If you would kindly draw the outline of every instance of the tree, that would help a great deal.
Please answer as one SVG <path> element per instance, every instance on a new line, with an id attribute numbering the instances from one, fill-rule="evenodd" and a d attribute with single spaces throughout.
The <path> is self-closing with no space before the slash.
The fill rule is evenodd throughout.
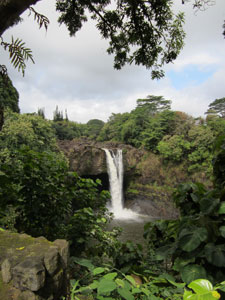
<path id="1" fill-rule="evenodd" d="M 86 125 L 86 130 L 85 135 L 86 135 L 90 138 L 94 139 L 97 138 L 100 132 L 104 125 L 104 122 L 102 120 L 96 119 L 92 119 L 88 121 Z"/>
<path id="2" fill-rule="evenodd" d="M 149 69 L 152 69 L 152 78 L 159 78 L 163 76 L 162 66 L 175 60 L 183 46 L 183 40 L 185 35 L 182 26 L 184 19 L 184 15 L 180 12 L 176 17 L 172 11 L 172 1 L 128 1 L 124 0 L 116 2 L 105 0 L 72 1 L 68 0 L 56 0 L 56 9 L 60 12 L 59 23 L 64 23 L 68 28 L 70 35 L 75 35 L 81 28 L 84 22 L 88 20 L 87 14 L 96 20 L 96 25 L 102 37 L 109 40 L 109 46 L 107 50 L 108 54 L 114 54 L 114 68 L 119 69 L 126 64 L 134 63 L 137 65 L 142 65 Z M 11 26 L 17 23 L 22 13 L 32 5 L 40 0 L 19 1 L 17 0 L 7 0 L 0 4 L 0 36 Z M 112 10 L 112 3 L 114 7 Z"/>
<path id="3" fill-rule="evenodd" d="M 186 140 L 185 140 L 183 135 L 175 135 L 171 136 L 167 135 L 160 141 L 157 147 L 157 149 L 164 159 L 176 162 L 181 162 L 184 158 L 186 153 L 190 148 L 190 143 Z"/>
<path id="4" fill-rule="evenodd" d="M 100 132 L 98 138 L 99 141 L 110 141 L 108 140 L 117 141 L 121 141 L 121 132 L 123 127 L 125 123 L 129 118 L 130 114 L 128 113 L 122 113 L 124 114 L 118 113 L 119 114 L 112 113 L 112 114 L 109 118 L 108 122 L 106 123 L 105 123 Z"/>
<path id="5" fill-rule="evenodd" d="M 224 98 L 216 99 L 211 103 L 209 104 L 209 108 L 205 114 L 209 115 L 214 114 L 215 116 L 215 114 L 223 118 L 225 118 L 225 96 Z"/>
<path id="6" fill-rule="evenodd" d="M 4 77 L 0 75 L 0 107 L 4 108 L 8 107 L 9 108 L 13 111 L 15 112 L 19 112 L 19 108 L 18 104 L 19 100 L 19 94 L 15 87 L 13 86 L 12 82 L 8 77 L 7 79 L 3 78 Z"/>
<path id="7" fill-rule="evenodd" d="M 75 138 L 78 138 L 82 136 L 86 126 L 85 124 L 80 124 L 72 121 L 62 120 L 60 121 L 56 121 L 52 122 L 52 127 L 55 131 L 55 132 L 57 139 L 62 140 L 71 140 Z"/>
<path id="8" fill-rule="evenodd" d="M 185 35 L 182 26 L 184 19 L 183 13 L 179 13 L 176 17 L 172 11 L 173 0 L 147 1 L 138 0 L 134 1 L 92 0 L 83 1 L 67 0 L 56 0 L 56 8 L 61 14 L 59 18 L 59 24 L 64 23 L 67 27 L 71 35 L 75 35 L 81 28 L 84 22 L 88 20 L 88 14 L 91 18 L 96 20 L 96 25 L 102 37 L 109 40 L 109 47 L 106 51 L 110 54 L 114 54 L 114 68 L 119 69 L 126 64 L 134 63 L 138 65 L 142 65 L 149 69 L 152 69 L 152 78 L 161 78 L 164 74 L 162 66 L 175 60 L 183 47 L 183 42 Z M 0 4 L 0 39 L 7 29 L 21 21 L 20 15 L 28 9 L 34 13 L 34 17 L 41 28 L 43 24 L 46 29 L 49 21 L 45 16 L 36 12 L 31 5 L 35 5 L 39 0 L 3 0 Z M 32 55 L 29 48 L 25 48 L 21 40 L 17 39 L 16 48 L 22 62 L 22 72 L 24 72 L 27 57 L 33 61 Z M 204 10 L 206 6 L 214 4 L 212 0 L 194 0 L 193 8 Z M 6 43 L 2 40 L 0 45 L 10 50 L 14 49 L 13 43 Z M 1 73 L 5 73 L 6 69 L 3 65 L 0 68 Z M 183 4 L 190 0 L 181 0 Z M 16 68 L 16 63 L 12 61 Z"/>
<path id="9" fill-rule="evenodd" d="M 15 87 L 13 85 L 9 77 L 7 76 L 2 76 L 0 71 L 0 132 L 2 128 L 4 123 L 4 109 L 7 107 L 11 109 L 11 110 L 15 112 L 19 112 L 19 108 L 18 104 L 19 98 L 19 94 Z"/>
<path id="10" fill-rule="evenodd" d="M 63 116 L 63 111 L 59 111 L 58 106 L 57 104 L 55 111 L 53 113 L 53 121 L 56 121 L 54 122 L 59 121 L 63 121 L 64 117 Z"/>
<path id="11" fill-rule="evenodd" d="M 157 113 L 159 113 L 165 110 L 170 110 L 171 106 L 171 100 L 165 100 L 163 96 L 160 96 L 148 95 L 147 98 L 143 99 L 138 99 L 137 102 L 137 106 L 136 110 L 141 109 L 141 110 L 149 115 L 153 115 Z"/>
<path id="12" fill-rule="evenodd" d="M 37 115 L 43 117 L 41 118 L 45 119 L 45 112 L 44 108 L 38 108 L 38 110 Z"/>
<path id="13" fill-rule="evenodd" d="M 43 119 L 41 116 L 33 115 L 23 114 L 14 113 L 6 109 L 5 116 L 5 122 L 1 132 L 0 133 L 0 148 L 3 153 L 5 149 L 9 149 L 13 152 L 15 149 L 19 149 L 21 145 L 25 145 L 33 150 L 38 151 L 42 151 L 47 150 L 56 151 L 57 149 L 55 136 L 54 131 L 51 126 L 51 122 Z"/>
<path id="14" fill-rule="evenodd" d="M 153 117 L 149 118 L 148 122 L 146 123 L 145 128 L 140 134 L 140 137 L 139 137 L 142 141 L 142 143 L 146 149 L 155 152 L 157 152 L 157 146 L 158 144 L 162 139 L 165 135 L 170 135 L 174 127 L 174 123 L 175 113 L 169 110 L 165 110 L 160 113 L 155 114 Z"/>

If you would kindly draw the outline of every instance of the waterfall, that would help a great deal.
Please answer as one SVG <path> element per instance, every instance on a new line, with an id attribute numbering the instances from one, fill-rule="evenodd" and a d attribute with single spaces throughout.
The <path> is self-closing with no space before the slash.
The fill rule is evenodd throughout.
<path id="1" fill-rule="evenodd" d="M 115 215 L 120 214 L 123 210 L 123 165 L 122 150 L 120 149 L 117 150 L 116 154 L 111 150 L 106 149 L 102 149 L 105 151 L 106 155 L 107 167 L 109 178 L 110 187 L 111 199 L 111 205 L 112 211 Z"/>
<path id="2" fill-rule="evenodd" d="M 115 218 L 120 218 L 118 219 L 124 218 L 128 219 L 129 218 L 133 218 L 137 216 L 137 214 L 136 214 L 130 210 L 123 207 L 123 163 L 122 150 L 118 148 L 116 153 L 115 153 L 111 150 L 103 148 L 106 154 L 107 169 L 109 177 L 110 188 L 111 200 L 111 210 L 113 213 Z"/>

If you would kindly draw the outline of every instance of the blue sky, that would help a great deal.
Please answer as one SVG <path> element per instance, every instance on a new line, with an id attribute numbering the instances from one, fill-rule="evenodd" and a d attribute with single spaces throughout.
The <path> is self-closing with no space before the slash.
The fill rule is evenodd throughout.
<path id="1" fill-rule="evenodd" d="M 185 88 L 196 86 L 198 86 L 208 81 L 213 75 L 216 71 L 217 70 L 217 66 L 212 66 L 208 68 L 202 68 L 198 66 L 190 64 L 181 70 L 180 71 L 172 70 L 167 72 L 167 76 L 170 78 L 172 87 L 179 91 Z"/>
<path id="2" fill-rule="evenodd" d="M 32 49 L 35 61 L 35 65 L 28 63 L 25 78 L 10 66 L 7 53 L 0 49 L 1 63 L 7 65 L 12 80 L 20 95 L 20 104 L 21 112 L 33 112 L 40 108 L 45 108 L 46 117 L 51 118 L 57 104 L 60 110 L 67 109 L 70 120 L 84 123 L 91 119 L 96 118 L 106 121 L 112 113 L 131 111 L 135 107 L 137 98 L 143 98 L 149 95 L 160 95 L 167 99 L 172 100 L 172 109 L 183 111 L 196 117 L 204 114 L 209 104 L 217 98 L 225 97 L 225 40 L 222 35 L 222 25 L 225 18 L 225 0 L 217 0 L 215 4 L 203 12 L 194 12 L 192 8 L 192 1 L 185 5 L 181 5 L 181 0 L 174 0 L 174 7 L 175 11 L 184 10 L 186 15 L 185 31 L 186 33 L 185 46 L 175 63 L 165 66 L 166 78 L 156 81 L 152 81 L 150 72 L 143 67 L 127 66 L 119 71 L 113 70 L 113 58 L 106 54 L 107 42 L 101 39 L 97 31 L 91 23 L 87 23 L 76 37 L 70 38 L 65 26 L 59 26 L 57 22 L 57 15 L 54 8 L 55 0 L 42 0 L 35 6 L 36 10 L 50 18 L 50 25 L 47 32 L 43 29 L 39 30 L 38 26 L 26 11 L 23 17 L 25 21 L 7 31 L 4 36 L 4 40 L 10 40 L 12 35 L 23 39 L 27 46 Z"/>

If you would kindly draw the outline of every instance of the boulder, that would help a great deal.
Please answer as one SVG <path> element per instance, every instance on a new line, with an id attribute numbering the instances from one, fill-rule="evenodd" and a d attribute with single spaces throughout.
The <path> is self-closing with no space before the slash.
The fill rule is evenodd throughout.
<path id="1" fill-rule="evenodd" d="M 0 299 L 28 300 L 58 300 L 66 292 L 67 284 L 68 272 L 69 246 L 68 242 L 64 240 L 57 240 L 54 242 L 50 242 L 43 237 L 35 238 L 25 234 L 14 233 L 7 231 L 0 231 L 0 264 L 1 268 L 0 277 Z"/>

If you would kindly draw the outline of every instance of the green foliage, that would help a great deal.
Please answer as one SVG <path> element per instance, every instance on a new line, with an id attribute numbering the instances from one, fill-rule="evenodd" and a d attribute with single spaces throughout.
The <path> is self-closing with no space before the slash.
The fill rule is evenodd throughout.
<path id="1" fill-rule="evenodd" d="M 202 184 L 192 184 L 181 184 L 174 196 L 177 205 L 180 209 L 181 215 L 180 219 L 172 221 L 159 221 L 146 227 L 146 235 L 155 249 L 155 260 L 161 261 L 168 260 L 172 263 L 172 269 L 179 272 L 181 277 L 184 282 L 189 283 L 195 279 L 204 278 L 217 282 L 223 280 L 225 274 L 223 269 L 225 257 L 225 240 L 223 234 L 224 218 L 223 203 L 220 192 L 215 190 L 207 191 Z"/>
<path id="2" fill-rule="evenodd" d="M 158 150 L 166 162 L 170 161 L 178 163 L 185 160 L 187 171 L 191 173 L 195 172 L 204 171 L 211 176 L 212 172 L 212 167 L 211 163 L 213 156 L 212 150 L 215 137 L 213 132 L 211 128 L 206 126 L 196 124 L 198 125 L 191 125 L 184 135 L 180 132 L 181 133 L 177 134 L 165 136 L 159 143 L 157 147 Z"/>
<path id="3" fill-rule="evenodd" d="M 108 122 L 104 124 L 104 125 L 100 132 L 98 139 L 100 141 L 107 141 L 111 140 L 116 141 L 121 141 L 121 131 L 123 127 L 124 122 L 126 122 L 129 118 L 129 113 L 117 114 L 112 113 L 112 114 L 109 118 Z"/>
<path id="4" fill-rule="evenodd" d="M 144 99 L 138 99 L 137 102 L 137 110 L 141 110 L 144 114 L 151 115 L 155 115 L 153 114 L 159 113 L 165 110 L 170 110 L 171 108 L 171 101 L 169 100 L 165 100 L 164 97 L 160 96 L 149 95 Z"/>
<path id="5" fill-rule="evenodd" d="M 52 128 L 54 129 L 57 139 L 62 140 L 71 140 L 75 138 L 78 138 L 84 135 L 85 125 L 70 121 L 64 120 L 60 121 L 56 121 L 52 122 Z"/>
<path id="6" fill-rule="evenodd" d="M 0 223 L 8 228 L 26 232 L 34 236 L 43 235 L 50 239 L 62 236 L 69 236 L 71 225 L 77 234 L 78 238 L 82 237 L 81 225 L 83 221 L 82 218 L 74 224 L 73 213 L 79 209 L 86 207 L 98 209 L 99 207 L 98 217 L 104 216 L 105 212 L 102 208 L 104 206 L 109 195 L 103 191 L 99 194 L 98 190 L 99 180 L 95 183 L 89 179 L 82 179 L 75 173 L 69 172 L 68 164 L 63 154 L 59 152 L 56 143 L 55 135 L 50 122 L 37 115 L 21 115 L 7 111 L 5 115 L 5 123 L 0 134 L 0 145 L 1 149 L 0 158 L 0 207 L 1 212 L 0 219 Z M 85 220 L 85 225 L 89 228 L 96 218 L 90 214 Z"/>
<path id="7" fill-rule="evenodd" d="M 225 135 L 220 135 L 216 140 L 214 150 L 215 156 L 213 161 L 213 165 L 214 181 L 216 186 L 220 188 L 224 191 L 225 185 Z"/>
<path id="8" fill-rule="evenodd" d="M 59 111 L 58 106 L 56 106 L 56 108 L 54 112 L 53 113 L 53 121 L 56 121 L 54 122 L 59 121 L 63 121 L 64 117 L 63 116 L 63 111 Z"/>
<path id="9" fill-rule="evenodd" d="M 37 115 L 43 117 L 41 118 L 45 119 L 45 112 L 44 108 L 38 108 Z"/>
<path id="10" fill-rule="evenodd" d="M 97 23 L 97 28 L 104 39 L 109 39 L 109 46 L 107 50 L 108 54 L 114 54 L 114 68 L 121 69 L 126 63 L 147 66 L 145 67 L 152 70 L 152 78 L 161 78 L 164 74 L 160 67 L 175 60 L 183 46 L 184 33 L 182 27 L 184 20 L 184 15 L 180 12 L 176 17 L 171 11 L 172 1 L 163 1 L 155 3 L 139 1 L 133 2 L 121 1 L 115 4 L 115 7 L 110 6 L 111 2 L 107 0 L 99 1 L 101 0 L 85 2 L 77 1 L 73 2 L 66 0 L 58 0 L 56 4 L 56 9 L 60 12 L 59 23 L 64 23 L 67 27 L 71 35 L 75 35 L 81 28 L 83 24 L 88 18 L 88 13 Z"/>
<path id="11" fill-rule="evenodd" d="M 53 129 L 52 130 L 50 121 L 45 120 L 41 117 L 36 115 L 22 115 L 8 111 L 6 111 L 5 116 L 5 120 L 3 128 L 0 134 L 0 146 L 2 150 L 6 148 L 13 152 L 16 149 L 23 145 L 29 146 L 31 148 L 39 151 L 44 150 L 56 150 L 56 141 Z"/>
<path id="12" fill-rule="evenodd" d="M 184 136 L 180 135 L 176 135 L 170 136 L 167 135 L 160 141 L 157 147 L 157 149 L 164 159 L 171 161 L 178 162 L 179 162 L 187 155 L 185 155 L 190 148 L 190 142 L 184 139 Z"/>
<path id="13" fill-rule="evenodd" d="M 66 185 L 66 179 L 68 170 L 66 161 L 61 154 L 52 152 L 39 152 L 32 150 L 24 146 L 14 152 L 12 156 L 1 157 L 1 180 L 2 184 L 0 190 L 0 196 L 1 210 L 5 211 L 9 205 L 16 208 L 17 215 L 15 227 L 18 231 L 23 231 L 34 236 L 38 236 L 43 235 L 49 238 L 53 238 L 60 233 L 60 226 L 65 220 L 71 207 L 71 200 L 69 196 L 69 192 Z"/>
<path id="14" fill-rule="evenodd" d="M 203 279 L 198 279 L 196 280 L 191 282 L 188 286 L 189 290 L 185 289 L 183 299 L 186 300 L 211 300 L 220 299 L 220 295 L 217 291 L 217 290 L 221 290 L 223 291 L 225 287 L 225 282 L 223 282 L 214 288 L 210 281 Z"/>
<path id="15" fill-rule="evenodd" d="M 89 137 L 91 139 L 96 139 L 104 125 L 104 122 L 101 120 L 96 119 L 92 119 L 87 122 L 85 130 L 84 135 Z"/>
<path id="16" fill-rule="evenodd" d="M 174 112 L 167 110 L 165 110 L 160 113 L 156 114 L 153 118 L 149 118 L 146 123 L 145 128 L 146 129 L 142 131 L 141 136 L 143 140 L 143 144 L 146 149 L 155 152 L 157 152 L 157 146 L 164 136 L 170 134 L 172 129 L 173 129 L 174 119 Z"/>
<path id="17" fill-rule="evenodd" d="M 110 140 L 124 143 L 129 144 L 136 147 L 144 146 L 148 150 L 155 151 L 158 143 L 163 137 L 165 135 L 170 133 L 174 121 L 175 113 L 169 110 L 170 106 L 170 101 L 165 99 L 161 96 L 155 96 L 151 95 L 144 99 L 137 99 L 137 107 L 130 113 L 118 114 L 114 114 L 110 117 L 108 122 L 104 125 L 97 139 L 101 141 L 106 141 Z"/>
<path id="18" fill-rule="evenodd" d="M 224 119 L 217 116 L 209 116 L 208 114 L 206 121 L 207 121 L 207 125 L 209 126 L 216 137 L 224 134 L 225 130 L 225 121 Z"/>
<path id="19" fill-rule="evenodd" d="M 214 137 L 213 133 L 209 127 L 202 126 L 198 125 L 200 126 L 195 126 L 190 129 L 188 133 L 188 137 L 190 142 L 190 152 L 192 152 L 188 155 L 188 159 L 190 163 L 189 171 L 196 170 L 197 170 L 202 167 L 209 168 L 210 168 L 212 159 L 213 158 L 212 153 L 213 143 L 214 141 Z"/>
<path id="20" fill-rule="evenodd" d="M 18 104 L 19 100 L 19 95 L 16 89 L 13 85 L 12 82 L 9 77 L 3 77 L 0 73 L 0 108 L 4 108 L 8 107 L 9 108 L 13 111 L 15 112 L 19 112 L 19 108 Z"/>
<path id="21" fill-rule="evenodd" d="M 96 211 L 89 207 L 85 207 L 75 212 L 70 219 L 67 225 L 67 239 L 70 240 L 71 246 L 71 251 L 73 255 L 78 255 L 83 251 L 90 256 L 98 258 L 113 256 L 116 250 L 116 246 L 118 242 L 116 238 L 120 232 L 116 229 L 110 231 L 104 230 L 109 220 L 103 208 Z"/>
<path id="22" fill-rule="evenodd" d="M 216 115 L 217 115 L 223 118 L 225 118 L 225 96 L 224 98 L 216 99 L 211 103 L 209 104 L 209 108 L 206 113 L 206 114 L 211 115 L 209 114 Z"/>
<path id="23" fill-rule="evenodd" d="M 101 300 L 106 299 L 116 299 L 120 300 L 124 299 L 129 300 L 140 299 L 144 300 L 151 299 L 155 300 L 158 299 L 177 300 L 182 298 L 184 284 L 180 283 L 176 283 L 173 277 L 168 275 L 164 275 L 157 277 L 148 276 L 147 274 L 143 277 L 144 282 L 142 284 L 141 274 L 126 274 L 118 270 L 107 267 L 95 267 L 90 261 L 81 259 L 76 259 L 76 263 L 77 263 L 86 268 L 88 268 L 88 272 L 85 273 L 86 280 L 84 285 L 84 277 L 80 280 L 71 280 L 71 300 L 75 299 L 80 300 L 83 295 L 88 296 L 92 299 L 97 299 Z"/>

